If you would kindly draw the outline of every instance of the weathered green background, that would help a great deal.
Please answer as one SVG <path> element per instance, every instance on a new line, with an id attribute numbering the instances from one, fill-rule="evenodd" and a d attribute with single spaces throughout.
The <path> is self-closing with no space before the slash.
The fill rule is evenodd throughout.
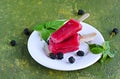
<path id="1" fill-rule="evenodd" d="M 66 19 L 73 18 L 77 19 L 81 16 L 79 16 L 75 14 L 77 9 L 82 9 L 86 12 L 90 13 L 91 15 L 85 22 L 89 23 L 95 27 L 102 33 L 106 41 L 109 37 L 109 33 L 112 29 L 112 28 L 116 27 L 120 30 L 120 0 L 0 0 L 0 79 L 120 79 L 120 34 L 119 34 L 112 39 L 110 40 L 112 49 L 117 49 L 118 53 L 116 54 L 115 58 L 107 60 L 103 65 L 98 62 L 91 66 L 87 68 L 80 70 L 68 72 L 58 71 L 52 70 L 44 67 L 34 61 L 31 57 L 28 51 L 26 46 L 28 37 L 23 34 L 23 29 L 27 27 L 31 30 L 36 25 L 43 22 L 60 19 Z M 11 39 L 15 39 L 17 43 L 16 47 L 11 47 L 9 43 Z"/>

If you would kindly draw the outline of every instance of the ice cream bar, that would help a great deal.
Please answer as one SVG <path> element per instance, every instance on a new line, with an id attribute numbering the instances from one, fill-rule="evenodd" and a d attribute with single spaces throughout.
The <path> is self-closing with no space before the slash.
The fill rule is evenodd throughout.
<path id="1" fill-rule="evenodd" d="M 80 39 L 79 41 L 80 37 L 78 33 L 75 33 L 75 34 L 63 41 L 59 43 L 54 43 L 54 42 L 50 37 L 49 42 L 49 46 L 48 47 L 51 52 L 55 54 L 59 53 L 60 52 L 65 53 L 74 51 L 78 49 L 79 49 L 79 43 Z"/>
<path id="2" fill-rule="evenodd" d="M 71 19 L 68 21 L 61 27 L 52 34 L 51 33 L 51 37 L 50 37 L 52 41 L 53 39 L 54 43 L 59 43 L 63 41 L 69 37 L 73 35 L 77 32 L 81 30 L 82 28 L 81 24 L 77 21 L 73 19 Z"/>

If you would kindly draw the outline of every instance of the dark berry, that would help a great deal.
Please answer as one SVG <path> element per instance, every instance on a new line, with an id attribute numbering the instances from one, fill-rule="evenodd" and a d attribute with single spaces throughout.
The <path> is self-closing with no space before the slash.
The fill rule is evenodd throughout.
<path id="1" fill-rule="evenodd" d="M 25 36 L 26 35 L 30 35 L 30 32 L 28 28 L 25 28 L 24 31 Z"/>
<path id="2" fill-rule="evenodd" d="M 57 59 L 63 59 L 63 53 L 61 52 L 60 51 L 57 55 Z"/>
<path id="3" fill-rule="evenodd" d="M 16 45 L 16 41 L 15 40 L 11 40 L 10 42 L 11 46 L 15 46 Z"/>
<path id="4" fill-rule="evenodd" d="M 84 11 L 82 10 L 78 10 L 78 15 L 83 15 L 84 13 Z"/>
<path id="5" fill-rule="evenodd" d="M 80 56 L 84 56 L 84 52 L 80 50 L 78 52 L 77 50 L 77 55 Z"/>
<path id="6" fill-rule="evenodd" d="M 115 33 L 115 35 L 120 31 L 116 28 L 113 28 L 112 33 Z"/>
<path id="7" fill-rule="evenodd" d="M 72 56 L 68 58 L 68 59 L 70 63 L 74 63 L 75 62 L 75 58 Z"/>
<path id="8" fill-rule="evenodd" d="M 56 55 L 54 53 L 50 53 L 49 56 L 51 59 L 56 59 Z"/>

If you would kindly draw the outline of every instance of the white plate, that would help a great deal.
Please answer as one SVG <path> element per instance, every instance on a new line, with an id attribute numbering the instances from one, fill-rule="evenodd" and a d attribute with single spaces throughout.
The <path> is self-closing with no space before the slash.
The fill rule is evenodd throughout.
<path id="1" fill-rule="evenodd" d="M 101 54 L 92 54 L 89 50 L 89 48 L 87 44 L 85 43 L 81 43 L 80 45 L 80 49 L 84 51 L 85 52 L 85 56 L 81 57 L 80 57 L 75 54 L 76 52 L 76 51 L 69 53 L 68 53 L 64 55 L 64 59 L 60 60 L 54 60 L 48 57 L 46 53 L 47 50 L 44 50 L 45 47 L 44 47 L 46 44 L 44 40 L 41 40 L 40 35 L 39 37 L 39 32 L 35 31 L 30 35 L 28 42 L 28 49 L 30 54 L 35 61 L 44 66 L 52 69 L 65 71 L 69 71 L 81 69 L 85 68 L 93 64 L 99 60 L 101 56 Z M 82 36 L 82 34 L 86 34 L 94 32 L 98 33 L 97 34 L 97 35 L 91 43 L 102 44 L 104 41 L 104 39 L 100 32 L 96 29 L 90 25 L 86 23 L 82 22 L 81 23 L 83 27 L 83 29 L 79 32 Z M 71 56 L 73 56 L 75 59 L 75 63 L 71 64 L 68 62 L 68 58 Z"/>

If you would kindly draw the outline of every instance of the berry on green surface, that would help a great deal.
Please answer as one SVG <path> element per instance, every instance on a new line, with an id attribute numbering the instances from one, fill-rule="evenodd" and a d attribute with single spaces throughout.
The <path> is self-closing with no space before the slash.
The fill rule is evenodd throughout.
<path id="1" fill-rule="evenodd" d="M 111 31 L 110 38 L 111 38 L 119 33 L 119 32 L 118 28 L 113 28 L 112 33 Z"/>
<path id="2" fill-rule="evenodd" d="M 120 31 L 116 28 L 113 28 L 112 32 L 116 34 L 115 35 Z"/>
<path id="3" fill-rule="evenodd" d="M 28 28 L 25 28 L 24 31 L 25 36 L 26 35 L 30 35 L 30 32 Z"/>
<path id="4" fill-rule="evenodd" d="M 15 46 L 16 45 L 16 41 L 15 40 L 11 40 L 10 42 L 11 46 Z"/>
<path id="5" fill-rule="evenodd" d="M 84 11 L 80 9 L 79 11 L 78 9 L 78 15 L 83 15 L 84 13 Z"/>

